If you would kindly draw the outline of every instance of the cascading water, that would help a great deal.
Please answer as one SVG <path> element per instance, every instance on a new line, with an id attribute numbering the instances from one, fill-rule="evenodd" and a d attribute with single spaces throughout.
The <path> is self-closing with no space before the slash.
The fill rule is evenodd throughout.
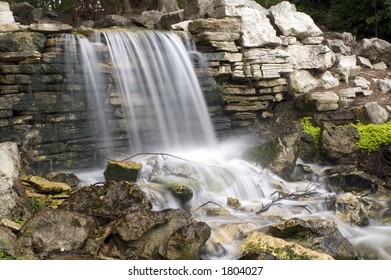
<path id="1" fill-rule="evenodd" d="M 234 227 L 243 234 L 256 229 L 261 230 L 274 223 L 277 217 L 318 217 L 334 220 L 338 225 L 342 233 L 358 248 L 364 245 L 377 253 L 377 258 L 391 259 L 391 243 L 390 238 L 391 228 L 374 223 L 365 228 L 354 228 L 338 220 L 332 211 L 328 211 L 325 202 L 330 193 L 318 182 L 305 181 L 292 183 L 286 182 L 268 171 L 240 159 L 241 143 L 216 145 L 217 141 L 214 134 L 209 116 L 191 60 L 179 37 L 172 33 L 146 32 L 103 32 L 95 38 L 102 38 L 107 45 L 113 79 L 113 87 L 110 97 L 102 93 L 99 80 L 105 80 L 100 71 L 106 57 L 102 56 L 102 42 L 83 38 L 78 39 L 81 51 L 88 92 L 93 92 L 91 104 L 95 111 L 102 114 L 95 117 L 105 143 L 112 141 L 112 129 L 105 119 L 108 99 L 113 97 L 118 99 L 121 106 L 114 111 L 120 116 L 128 136 L 129 154 L 141 152 L 167 152 L 176 151 L 170 155 L 141 155 L 132 159 L 143 163 L 139 184 L 154 205 L 155 210 L 184 207 L 193 213 L 194 217 L 206 221 L 212 229 L 212 235 L 207 244 L 204 257 L 211 258 L 236 259 L 237 255 L 238 236 L 227 233 Z M 162 181 L 186 184 L 191 188 L 193 195 L 191 200 L 181 203 L 161 185 Z M 309 191 L 316 195 L 303 201 L 283 199 L 261 213 L 261 209 L 273 202 L 280 193 L 290 193 L 303 194 Z M 91 173 L 79 175 L 89 184 L 103 179 L 101 170 L 95 179 Z M 226 207 L 228 198 L 239 199 L 241 206 L 232 208 Z M 212 214 L 208 211 L 214 206 L 225 211 Z"/>

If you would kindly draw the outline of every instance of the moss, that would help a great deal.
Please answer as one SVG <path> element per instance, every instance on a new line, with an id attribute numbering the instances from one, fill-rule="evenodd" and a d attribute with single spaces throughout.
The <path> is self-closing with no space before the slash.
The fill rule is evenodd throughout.
<path id="1" fill-rule="evenodd" d="M 18 257 L 14 257 L 11 255 L 3 251 L 0 251 L 0 260 L 22 260 L 23 258 Z"/>
<path id="2" fill-rule="evenodd" d="M 310 117 L 302 117 L 304 118 L 300 119 L 300 123 L 302 126 L 304 132 L 312 137 L 314 141 L 315 145 L 319 150 L 321 146 L 321 128 L 313 125 L 312 122 L 312 118 Z"/>
<path id="3" fill-rule="evenodd" d="M 281 147 L 277 144 L 279 144 L 278 138 L 275 139 L 261 145 L 247 149 L 244 153 L 243 156 L 246 160 L 253 161 L 259 164 L 263 167 L 269 167 L 273 162 L 276 158 L 279 152 L 281 152 Z"/>
<path id="4" fill-rule="evenodd" d="M 355 144 L 362 150 L 369 152 L 374 152 L 380 150 L 381 146 L 387 144 L 391 144 L 391 122 L 380 124 L 369 124 L 365 125 L 361 123 L 356 124 L 352 125 L 358 130 L 359 134 L 359 141 Z"/>

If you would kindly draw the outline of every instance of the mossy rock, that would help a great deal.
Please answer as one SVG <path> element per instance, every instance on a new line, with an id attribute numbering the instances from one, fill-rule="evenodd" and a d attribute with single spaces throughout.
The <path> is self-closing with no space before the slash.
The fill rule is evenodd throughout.
<path id="1" fill-rule="evenodd" d="M 199 183 L 193 179 L 189 178 L 185 178 L 174 176 L 168 176 L 166 177 L 158 177 L 154 179 L 153 178 L 153 182 L 158 183 L 164 186 L 171 192 L 173 196 L 181 202 L 184 203 L 190 201 L 193 197 L 194 195 L 193 188 L 197 189 L 198 187 L 199 189 Z"/>
<path id="2" fill-rule="evenodd" d="M 104 176 L 106 181 L 121 181 L 136 182 L 138 178 L 139 171 L 141 170 L 142 166 L 142 164 L 136 162 L 130 161 L 115 161 L 113 160 L 108 162 L 106 169 L 104 172 Z"/>

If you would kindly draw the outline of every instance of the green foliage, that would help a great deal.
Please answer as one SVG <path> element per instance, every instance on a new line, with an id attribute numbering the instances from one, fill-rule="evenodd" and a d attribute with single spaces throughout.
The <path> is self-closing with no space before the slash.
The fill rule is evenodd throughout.
<path id="1" fill-rule="evenodd" d="M 183 9 L 185 7 L 186 1 L 187 0 L 177 0 L 177 1 L 179 8 Z"/>
<path id="2" fill-rule="evenodd" d="M 24 258 L 20 258 L 14 257 L 3 251 L 0 251 L 0 260 L 21 260 Z"/>
<path id="3" fill-rule="evenodd" d="M 382 145 L 391 144 L 391 122 L 380 124 L 371 124 L 365 125 L 361 123 L 355 124 L 354 127 L 356 127 L 359 133 L 359 141 L 355 144 L 361 149 L 368 152 L 374 152 L 380 149 Z"/>
<path id="4" fill-rule="evenodd" d="M 312 136 L 313 139 L 316 147 L 319 148 L 321 147 L 321 128 L 319 127 L 314 126 L 312 123 L 312 118 L 310 117 L 305 117 L 301 119 L 300 118 L 300 123 L 302 126 L 304 132 L 311 136 Z"/>

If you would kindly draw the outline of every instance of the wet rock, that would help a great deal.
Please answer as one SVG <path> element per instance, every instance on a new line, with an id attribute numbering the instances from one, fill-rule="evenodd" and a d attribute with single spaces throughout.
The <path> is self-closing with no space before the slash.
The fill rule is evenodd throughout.
<path id="1" fill-rule="evenodd" d="M 236 198 L 232 197 L 228 197 L 227 200 L 227 206 L 233 209 L 239 209 L 241 206 L 240 200 Z"/>
<path id="2" fill-rule="evenodd" d="M 299 138 L 298 134 L 292 134 L 279 138 L 275 139 L 259 146 L 251 148 L 245 151 L 243 156 L 248 160 L 254 161 L 259 164 L 264 168 L 268 168 L 279 175 L 288 178 L 292 172 L 295 166 L 298 155 L 298 146 Z"/>
<path id="3" fill-rule="evenodd" d="M 207 207 L 203 209 L 203 213 L 204 212 L 206 216 L 217 216 L 222 217 L 227 216 L 231 216 L 231 212 L 228 210 L 224 208 L 218 207 Z"/>
<path id="4" fill-rule="evenodd" d="M 324 172 L 327 177 L 326 181 L 329 186 L 348 192 L 376 192 L 378 188 L 379 183 L 373 178 L 369 175 L 362 171 L 357 171 L 355 167 L 349 166 L 337 166 L 332 168 L 326 169 Z"/>
<path id="5" fill-rule="evenodd" d="M 364 39 L 355 46 L 353 50 L 353 53 L 360 56 L 365 57 L 369 59 L 375 63 L 383 61 L 389 66 L 391 66 L 391 43 L 381 39 L 375 38 L 369 39 Z"/>
<path id="6" fill-rule="evenodd" d="M 322 132 L 321 137 L 321 145 L 327 156 L 332 159 L 337 159 L 351 154 L 359 150 L 356 143 L 359 139 L 359 135 L 357 129 L 353 127 L 346 126 L 344 127 L 340 127 L 330 123 L 324 123 Z"/>
<path id="7" fill-rule="evenodd" d="M 359 196 L 356 196 L 351 193 L 345 193 L 336 197 L 335 207 L 336 213 L 337 218 L 344 222 L 348 223 L 353 226 L 367 226 L 369 223 L 368 208 L 368 204 L 363 201 Z"/>
<path id="8" fill-rule="evenodd" d="M 128 258 L 139 259 L 199 259 L 201 249 L 205 244 L 211 233 L 210 228 L 203 222 L 197 222 L 191 218 L 191 214 L 179 209 L 169 209 L 158 212 L 135 212 L 124 215 L 117 223 L 112 230 L 114 242 L 120 253 Z"/>
<path id="9" fill-rule="evenodd" d="M 193 198 L 194 190 L 198 190 L 201 186 L 197 180 L 191 178 L 176 176 L 170 175 L 172 176 L 158 177 L 153 179 L 152 181 L 163 185 L 171 192 L 176 199 L 183 203 L 190 201 Z"/>
<path id="10" fill-rule="evenodd" d="M 71 194 L 67 201 L 62 204 L 60 208 L 77 212 L 105 220 L 113 220 L 129 212 L 139 211 L 143 209 L 151 209 L 151 206 L 143 192 L 139 188 L 138 186 L 127 182 L 117 182 L 111 181 L 102 186 L 93 186 L 85 187 Z"/>
<path id="11" fill-rule="evenodd" d="M 284 240 L 288 240 L 299 244 L 310 249 L 326 253 L 335 259 L 353 260 L 358 258 L 357 253 L 350 242 L 346 239 L 338 229 L 337 225 L 333 220 L 313 219 L 307 219 L 293 218 L 269 227 L 267 232 L 275 237 L 283 238 Z"/>
<path id="12" fill-rule="evenodd" d="M 19 220 L 29 216 L 30 212 L 26 193 L 21 183 L 21 174 L 22 162 L 20 157 L 18 148 L 16 143 L 12 142 L 7 142 L 3 143 L 0 143 L 0 218 L 7 218 L 13 220 Z"/>
<path id="13" fill-rule="evenodd" d="M 143 166 L 139 163 L 131 161 L 116 161 L 110 160 L 112 161 L 109 161 L 106 168 L 104 172 L 105 180 L 108 181 L 112 180 L 117 181 L 126 181 L 133 182 L 137 181 L 138 175 L 142 167 Z"/>
<path id="14" fill-rule="evenodd" d="M 278 28 L 281 33 L 285 36 L 293 36 L 302 39 L 312 36 L 322 36 L 323 32 L 317 27 L 311 17 L 306 14 L 297 11 L 295 6 L 287 1 L 283 1 L 269 9 L 273 22 Z"/>
<path id="15" fill-rule="evenodd" d="M 283 260 L 332 260 L 333 258 L 327 254 L 314 251 L 292 242 L 288 242 L 282 239 L 270 236 L 260 232 L 255 231 L 251 234 L 245 238 L 239 248 L 239 253 L 243 256 L 242 258 L 246 259 L 246 255 L 250 256 L 254 259 L 269 259 L 271 258 Z"/>
<path id="16" fill-rule="evenodd" d="M 97 225 L 92 218 L 75 212 L 46 208 L 38 212 L 26 222 L 21 231 L 22 237 L 20 241 L 30 240 L 32 250 L 37 254 L 44 256 L 52 252 L 60 252 L 77 250 L 81 249 L 87 239 L 94 231 Z"/>

